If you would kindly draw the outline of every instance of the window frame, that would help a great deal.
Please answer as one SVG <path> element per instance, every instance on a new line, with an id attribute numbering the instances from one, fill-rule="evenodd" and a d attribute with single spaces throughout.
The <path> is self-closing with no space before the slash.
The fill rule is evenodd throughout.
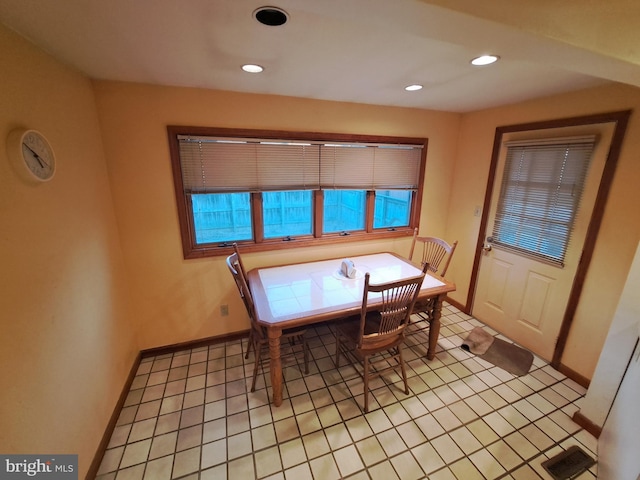
<path id="1" fill-rule="evenodd" d="M 253 239 L 236 242 L 246 251 L 264 251 L 361 241 L 412 236 L 414 228 L 418 226 L 422 203 L 428 142 L 427 138 L 330 133 L 243 129 L 209 127 L 177 126 L 169 125 L 167 129 L 175 195 L 184 258 L 188 259 L 227 255 L 232 251 L 232 243 L 213 244 L 196 244 L 192 205 L 188 194 L 184 191 L 178 139 L 179 135 L 212 136 L 245 139 L 264 139 L 301 141 L 392 144 L 413 145 L 422 147 L 419 171 L 418 189 L 412 193 L 408 227 L 373 229 L 374 217 L 375 194 L 373 190 L 366 190 L 365 231 L 341 232 L 323 234 L 323 190 L 313 190 L 312 195 L 313 230 L 311 235 L 293 237 L 289 240 L 279 238 L 265 239 L 262 212 L 262 192 L 249 192 L 253 227 Z"/>

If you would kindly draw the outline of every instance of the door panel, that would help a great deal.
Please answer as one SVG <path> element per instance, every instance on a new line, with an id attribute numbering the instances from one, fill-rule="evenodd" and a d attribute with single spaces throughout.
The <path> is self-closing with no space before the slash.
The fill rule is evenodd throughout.
<path id="1" fill-rule="evenodd" d="M 495 247 L 482 259 L 476 301 L 473 312 L 474 316 L 520 344 L 528 348 L 547 360 L 551 358 L 555 344 L 553 336 L 557 334 L 571 286 L 571 273 L 565 270 L 521 257 L 516 254 Z"/>
<path id="2" fill-rule="evenodd" d="M 528 132 L 506 135 L 503 141 L 545 137 L 550 138 L 576 135 L 597 134 L 598 140 L 594 150 L 572 234 L 565 257 L 564 266 L 558 266 L 497 246 L 485 250 L 479 265 L 472 315 L 548 361 L 552 359 L 556 343 L 581 255 L 588 227 L 614 130 L 615 123 L 603 124 Z M 485 234 L 486 239 L 492 232 L 506 156 L 506 148 L 502 147 L 497 170 Z"/>
<path id="3" fill-rule="evenodd" d="M 541 331 L 543 326 L 543 314 L 547 305 L 547 301 L 550 297 L 556 279 L 550 278 L 535 272 L 530 271 L 526 284 L 520 314 L 521 320 L 538 331 Z"/>

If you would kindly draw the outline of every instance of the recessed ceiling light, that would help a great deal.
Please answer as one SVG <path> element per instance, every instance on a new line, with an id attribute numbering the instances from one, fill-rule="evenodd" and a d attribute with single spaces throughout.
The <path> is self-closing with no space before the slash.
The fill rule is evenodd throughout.
<path id="1" fill-rule="evenodd" d="M 499 60 L 500 57 L 495 55 L 483 55 L 478 57 L 471 60 L 471 63 L 476 66 L 482 66 L 491 64 Z"/>
<path id="2" fill-rule="evenodd" d="M 267 6 L 258 8 L 253 14 L 257 21 L 258 21 L 264 25 L 271 26 L 280 26 L 286 23 L 288 19 L 288 14 L 283 10 L 279 8 L 275 7 Z"/>
<path id="3" fill-rule="evenodd" d="M 417 91 L 422 89 L 423 87 L 422 85 L 416 84 L 412 84 L 414 85 L 409 85 L 405 87 L 405 90 L 408 91 Z"/>
<path id="4" fill-rule="evenodd" d="M 263 71 L 264 69 L 262 66 L 253 64 L 246 64 L 242 66 L 242 70 L 246 72 L 253 73 L 259 73 Z"/>

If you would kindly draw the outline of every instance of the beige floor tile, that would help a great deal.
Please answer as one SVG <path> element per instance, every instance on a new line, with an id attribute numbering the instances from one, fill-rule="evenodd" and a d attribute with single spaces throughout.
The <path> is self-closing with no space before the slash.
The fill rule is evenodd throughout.
<path id="1" fill-rule="evenodd" d="M 369 424 L 364 416 L 359 416 L 345 422 L 346 426 L 353 441 L 356 442 L 362 439 L 373 435 L 373 431 Z"/>
<path id="2" fill-rule="evenodd" d="M 169 455 L 164 457 L 149 461 L 146 467 L 144 475 L 144 480 L 169 480 L 171 477 L 172 468 L 173 464 L 173 455 Z"/>
<path id="3" fill-rule="evenodd" d="M 334 456 L 339 469 L 342 476 L 345 477 L 354 473 L 364 468 L 363 464 L 354 445 L 350 445 L 334 452 Z"/>
<path id="4" fill-rule="evenodd" d="M 449 468 L 445 468 L 440 470 L 439 470 L 431 475 L 430 474 L 429 480 L 462 480 L 460 479 L 456 479 L 455 475 L 453 474 Z"/>
<path id="5" fill-rule="evenodd" d="M 270 448 L 256 452 L 255 456 L 256 472 L 258 478 L 263 478 L 273 474 L 282 470 L 282 464 L 279 450 L 277 446 L 274 446 Z"/>
<path id="6" fill-rule="evenodd" d="M 307 458 L 311 459 L 325 454 L 331 451 L 329 444 L 323 431 L 318 431 L 305 436 L 302 438 Z"/>
<path id="7" fill-rule="evenodd" d="M 227 461 L 227 444 L 226 439 L 215 441 L 202 445 L 202 455 L 200 468 L 204 469 L 224 463 Z"/>
<path id="8" fill-rule="evenodd" d="M 418 462 L 415 459 L 410 452 L 406 452 L 394 457 L 390 460 L 399 477 L 403 480 L 414 480 L 424 478 L 424 473 Z"/>
<path id="9" fill-rule="evenodd" d="M 251 430 L 251 434 L 254 447 L 257 450 L 275 445 L 277 444 L 277 440 L 274 428 L 272 424 L 268 424 Z"/>
<path id="10" fill-rule="evenodd" d="M 228 467 L 228 479 L 248 479 L 255 478 L 256 475 L 254 467 L 254 463 L 251 458 L 242 457 L 242 458 L 237 459 L 229 462 Z"/>
<path id="11" fill-rule="evenodd" d="M 149 459 L 155 459 L 171 454 L 175 453 L 176 449 L 178 431 L 173 432 L 157 436 L 153 438 L 149 454 Z"/>
<path id="12" fill-rule="evenodd" d="M 413 448 L 411 452 L 414 457 L 420 465 L 425 474 L 429 475 L 446 465 L 445 462 L 430 443 L 426 443 Z"/>
<path id="13" fill-rule="evenodd" d="M 117 470 L 123 455 L 125 448 L 124 446 L 107 450 L 104 455 L 100 466 L 97 473 L 98 475 L 102 475 L 110 472 L 114 472 Z"/>
<path id="14" fill-rule="evenodd" d="M 440 456 L 447 464 L 451 463 L 464 456 L 463 452 L 457 445 L 448 433 L 430 441 Z"/>
<path id="15" fill-rule="evenodd" d="M 369 468 L 369 474 L 373 480 L 385 480 L 387 479 L 392 480 L 399 480 L 400 478 L 395 471 L 391 462 L 389 461 L 385 461 Z"/>
<path id="16" fill-rule="evenodd" d="M 251 435 L 248 431 L 239 434 L 227 437 L 227 456 L 229 460 L 244 456 L 252 452 Z"/>
<path id="17" fill-rule="evenodd" d="M 469 458 L 475 466 L 482 474 L 486 479 L 493 479 L 497 478 L 506 472 L 504 468 L 500 464 L 491 454 L 487 449 L 483 449 L 471 455 Z"/>
<path id="18" fill-rule="evenodd" d="M 449 468 L 453 473 L 458 480 L 483 480 L 485 478 L 471 461 L 467 458 L 463 458 L 450 465 Z"/>
<path id="19" fill-rule="evenodd" d="M 288 469 L 301 463 L 306 462 L 307 458 L 302 439 L 298 438 L 279 445 L 282 462 L 284 469 Z"/>
<path id="20" fill-rule="evenodd" d="M 199 424 L 194 426 L 179 430 L 177 440 L 176 451 L 180 451 L 189 449 L 199 445 L 202 443 L 202 435 L 203 425 Z"/>
<path id="21" fill-rule="evenodd" d="M 370 437 L 356 443 L 356 447 L 360 454 L 360 455 L 366 466 L 371 466 L 381 461 L 386 458 L 386 454 L 379 441 L 376 437 Z"/>
<path id="22" fill-rule="evenodd" d="M 483 446 L 471 432 L 464 426 L 449 433 L 450 436 L 462 451 L 467 455 L 483 447 Z"/>
<path id="23" fill-rule="evenodd" d="M 396 429 L 402 439 L 408 448 L 412 448 L 427 441 L 427 439 L 421 430 L 416 423 L 412 422 L 408 422 L 401 425 L 396 428 Z"/>
<path id="24" fill-rule="evenodd" d="M 314 478 L 325 480 L 337 480 L 342 478 L 335 461 L 333 455 L 329 454 L 313 459 L 309 463 Z"/>
<path id="25" fill-rule="evenodd" d="M 175 455 L 173 472 L 172 474 L 172 478 L 178 478 L 197 471 L 200 467 L 200 459 L 201 447 L 199 446 L 194 448 L 180 452 Z"/>
<path id="26" fill-rule="evenodd" d="M 523 460 L 528 461 L 539 453 L 539 450 L 524 436 L 518 431 L 511 434 L 504 439 L 505 441 Z"/>
<path id="27" fill-rule="evenodd" d="M 333 451 L 341 448 L 353 442 L 350 436 L 347 428 L 344 424 L 340 423 L 324 430 L 328 443 Z"/>
<path id="28" fill-rule="evenodd" d="M 288 470 L 284 472 L 284 478 L 287 480 L 313 480 L 313 476 L 308 464 L 302 464 Z"/>
<path id="29" fill-rule="evenodd" d="M 238 433 L 245 432 L 251 429 L 251 424 L 249 421 L 249 412 L 243 411 L 234 415 L 228 414 L 227 417 L 227 435 L 234 435 Z"/>
<path id="30" fill-rule="evenodd" d="M 147 461 L 152 439 L 148 439 L 139 442 L 128 444 L 125 448 L 119 468 L 123 468 L 142 463 Z"/>

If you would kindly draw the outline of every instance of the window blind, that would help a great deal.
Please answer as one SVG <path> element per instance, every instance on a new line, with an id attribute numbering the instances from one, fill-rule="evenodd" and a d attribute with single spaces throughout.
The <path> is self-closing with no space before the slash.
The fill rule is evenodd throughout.
<path id="1" fill-rule="evenodd" d="M 551 140 L 506 143 L 507 149 L 506 161 L 493 231 L 493 244 L 517 250 L 553 264 L 563 265 L 595 143 L 595 135 Z"/>
<path id="2" fill-rule="evenodd" d="M 321 187 L 327 189 L 362 189 L 367 190 L 386 189 L 407 189 L 414 190 L 418 189 L 419 173 L 422 151 L 422 146 L 378 145 L 325 144 L 321 148 L 320 171 Z"/>
<path id="3" fill-rule="evenodd" d="M 297 190 L 319 189 L 318 161 L 319 157 L 319 145 L 315 144 L 288 142 L 278 142 L 270 140 L 253 140 L 223 139 L 219 138 L 178 136 L 183 185 L 185 193 L 204 193 L 254 191 Z"/>
<path id="4" fill-rule="evenodd" d="M 276 141 L 270 140 L 205 137 L 178 135 L 183 186 L 185 193 L 199 193 L 325 189 L 418 189 L 422 145 L 341 144 L 330 144 L 315 142 L 306 143 L 288 140 Z"/>

